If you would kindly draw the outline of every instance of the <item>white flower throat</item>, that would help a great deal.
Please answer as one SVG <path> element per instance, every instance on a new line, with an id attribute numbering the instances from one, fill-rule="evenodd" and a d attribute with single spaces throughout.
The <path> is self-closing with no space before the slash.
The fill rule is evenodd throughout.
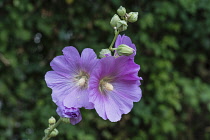
<path id="1" fill-rule="evenodd" d="M 76 76 L 75 77 L 74 79 L 76 84 L 80 87 L 83 88 L 87 88 L 88 84 L 89 75 L 85 72 L 78 72 L 80 73 Z"/>
<path id="2" fill-rule="evenodd" d="M 105 77 L 105 79 L 104 77 L 101 81 L 100 79 L 99 88 L 100 92 L 105 95 L 107 93 L 105 92 L 112 91 L 114 90 L 114 87 L 111 83 L 112 79 L 110 78 Z"/>
<path id="3" fill-rule="evenodd" d="M 113 85 L 107 82 L 106 81 L 103 85 L 103 86 L 106 90 L 111 91 L 114 89 Z"/>
<path id="4" fill-rule="evenodd" d="M 82 87 L 82 86 L 86 86 L 85 85 L 87 81 L 87 80 L 86 76 L 82 76 L 78 81 L 78 85 Z"/>

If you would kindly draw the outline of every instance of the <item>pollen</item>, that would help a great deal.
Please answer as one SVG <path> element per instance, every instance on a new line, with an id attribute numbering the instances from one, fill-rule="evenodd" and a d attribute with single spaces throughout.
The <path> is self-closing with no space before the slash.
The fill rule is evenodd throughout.
<path id="1" fill-rule="evenodd" d="M 104 86 L 105 89 L 109 91 L 113 91 L 114 88 L 113 85 L 107 82 L 105 82 L 103 86 Z"/>
<path id="2" fill-rule="evenodd" d="M 78 85 L 81 87 L 85 86 L 86 82 L 86 80 L 87 80 L 85 76 L 82 76 L 78 81 Z"/>
<path id="3" fill-rule="evenodd" d="M 110 77 L 104 77 L 101 81 L 100 79 L 99 85 L 99 89 L 100 93 L 104 95 L 108 94 L 109 91 L 113 91 L 114 90 L 114 86 L 112 84 L 112 78 Z"/>

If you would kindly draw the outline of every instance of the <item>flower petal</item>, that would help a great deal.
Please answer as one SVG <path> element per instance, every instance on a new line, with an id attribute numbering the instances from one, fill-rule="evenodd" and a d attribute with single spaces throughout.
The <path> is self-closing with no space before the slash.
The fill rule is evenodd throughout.
<path id="1" fill-rule="evenodd" d="M 130 100 L 132 99 L 125 97 L 127 96 L 122 96 L 124 95 L 117 92 L 119 91 L 114 91 L 111 93 L 109 93 L 110 98 L 112 98 L 115 103 L 118 107 L 121 113 L 122 114 L 126 114 L 130 112 L 133 106 L 133 100 Z"/>
<path id="2" fill-rule="evenodd" d="M 97 57 L 95 53 L 92 49 L 88 48 L 87 48 L 83 50 L 81 56 L 81 68 L 88 73 L 91 73 L 94 68 L 94 67 L 98 61 Z"/>
<path id="3" fill-rule="evenodd" d="M 60 73 L 64 73 L 65 74 L 70 73 L 70 69 L 68 67 L 68 63 L 65 58 L 65 57 L 61 55 L 62 56 L 56 56 L 50 63 L 50 65 L 54 71 L 56 71 Z"/>
<path id="4" fill-rule="evenodd" d="M 79 108 L 83 107 L 87 109 L 92 109 L 94 108 L 93 104 L 89 102 L 88 97 L 89 92 L 88 89 L 84 89 L 76 88 L 72 91 L 70 91 L 63 101 L 64 106 L 68 107 L 69 108 L 73 107 L 75 108 Z"/>
<path id="5" fill-rule="evenodd" d="M 116 94 L 121 97 L 124 98 L 126 98 L 126 100 L 130 100 L 132 102 L 137 102 L 141 99 L 142 95 L 142 92 L 139 86 L 134 83 L 135 84 L 133 84 L 128 81 L 119 81 L 112 83 L 112 84 L 114 88 L 115 94 Z"/>
<path id="6" fill-rule="evenodd" d="M 78 123 L 82 120 L 82 115 L 81 114 L 76 118 L 70 118 L 70 122 L 73 126 L 74 125 Z"/>
<path id="7" fill-rule="evenodd" d="M 106 114 L 108 119 L 112 122 L 116 122 L 120 120 L 121 118 L 122 113 L 121 112 L 118 105 L 116 103 L 113 99 L 108 96 L 107 95 L 107 100 L 106 98 L 104 105 L 105 103 L 105 112 Z"/>
<path id="8" fill-rule="evenodd" d="M 140 66 L 136 64 L 133 60 L 126 56 L 123 56 L 116 58 L 116 60 L 115 64 L 116 62 L 115 70 L 116 72 L 114 73 L 117 73 L 115 77 L 117 77 L 121 79 L 130 80 L 140 80 L 140 78 L 138 76 L 138 71 L 140 70 Z"/>
<path id="9" fill-rule="evenodd" d="M 76 48 L 72 46 L 67 46 L 69 47 L 65 47 L 62 51 L 64 55 L 67 59 L 75 61 L 75 60 L 79 60 L 80 59 L 80 55 Z"/>
<path id="10" fill-rule="evenodd" d="M 63 100 L 66 96 L 68 93 L 68 91 L 71 91 L 75 86 L 76 85 L 72 82 L 71 78 L 68 78 L 63 76 L 59 74 L 54 71 L 48 71 L 45 76 L 45 80 L 47 84 L 47 86 L 51 88 L 52 90 L 52 98 L 53 102 L 54 102 L 58 105 L 59 103 L 63 101 Z"/>
<path id="11" fill-rule="evenodd" d="M 121 41 L 122 43 L 122 39 L 121 35 L 118 35 L 118 36 L 115 43 L 115 48 L 117 48 L 121 43 L 122 45 Z"/>
<path id="12" fill-rule="evenodd" d="M 58 56 L 53 59 L 50 64 L 50 65 L 54 71 L 55 71 L 60 74 L 65 75 L 63 76 L 69 75 L 75 72 L 75 67 L 74 67 L 70 65 L 69 66 L 68 60 L 67 62 L 65 58 L 62 54 L 62 56 Z"/>
<path id="13" fill-rule="evenodd" d="M 104 104 L 105 97 L 101 95 L 100 94 L 97 90 L 98 89 L 94 90 L 91 92 L 90 91 L 89 100 L 90 102 L 94 103 L 94 107 L 99 116 L 103 118 L 105 121 L 107 118 L 107 116 L 105 110 L 105 102 Z"/>
<path id="14" fill-rule="evenodd" d="M 112 57 L 114 56 L 110 56 L 101 59 L 99 64 L 97 66 L 95 71 L 93 75 L 100 75 L 100 78 L 107 77 L 105 76 L 113 77 L 117 79 L 128 80 L 140 80 L 140 78 L 138 76 L 138 72 L 140 68 L 140 66 L 136 64 L 133 60 L 126 56 L 122 56 L 117 58 Z"/>
<path id="15" fill-rule="evenodd" d="M 114 70 L 116 65 L 115 66 L 116 62 L 115 64 L 115 58 L 112 56 L 107 56 L 109 57 L 105 57 L 101 59 L 99 64 L 97 65 L 96 70 L 95 70 L 93 75 L 97 75 L 97 73 L 100 77 L 101 78 L 102 78 L 108 75 L 109 74 L 111 75 L 109 76 L 114 75 L 115 75 L 114 71 L 112 70 Z"/>
<path id="16" fill-rule="evenodd" d="M 66 108 L 62 105 L 59 105 L 56 110 L 57 114 L 61 117 L 65 117 L 64 112 L 63 114 L 63 109 Z"/>
<path id="17" fill-rule="evenodd" d="M 54 71 L 48 71 L 45 76 L 45 80 L 47 84 L 47 86 L 51 88 L 51 89 L 62 90 L 60 91 L 65 90 L 65 87 L 72 88 L 74 86 L 74 82 L 73 84 L 70 76 L 64 76 Z"/>

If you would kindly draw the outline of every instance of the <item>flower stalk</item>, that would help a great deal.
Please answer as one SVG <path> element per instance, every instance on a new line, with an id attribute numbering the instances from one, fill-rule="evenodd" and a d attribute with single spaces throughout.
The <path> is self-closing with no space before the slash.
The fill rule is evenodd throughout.
<path id="1" fill-rule="evenodd" d="M 119 33 L 120 32 L 116 29 L 115 31 L 115 35 L 113 39 L 109 48 L 110 51 L 114 51 L 116 49 L 112 48 L 114 44 Z"/>

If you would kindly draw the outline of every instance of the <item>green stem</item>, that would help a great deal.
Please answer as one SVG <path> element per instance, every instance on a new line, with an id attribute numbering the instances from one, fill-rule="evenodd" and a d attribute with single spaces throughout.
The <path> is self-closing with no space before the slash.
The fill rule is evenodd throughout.
<path id="1" fill-rule="evenodd" d="M 119 33 L 119 31 L 115 30 L 115 34 L 114 39 L 113 39 L 109 48 L 110 51 L 114 51 L 114 49 L 112 47 L 114 44 Z"/>
<path id="2" fill-rule="evenodd" d="M 54 125 L 50 126 L 49 132 L 46 134 L 45 133 L 45 137 L 41 140 L 48 140 L 52 137 L 49 136 L 54 129 L 62 122 L 61 117 Z"/>

